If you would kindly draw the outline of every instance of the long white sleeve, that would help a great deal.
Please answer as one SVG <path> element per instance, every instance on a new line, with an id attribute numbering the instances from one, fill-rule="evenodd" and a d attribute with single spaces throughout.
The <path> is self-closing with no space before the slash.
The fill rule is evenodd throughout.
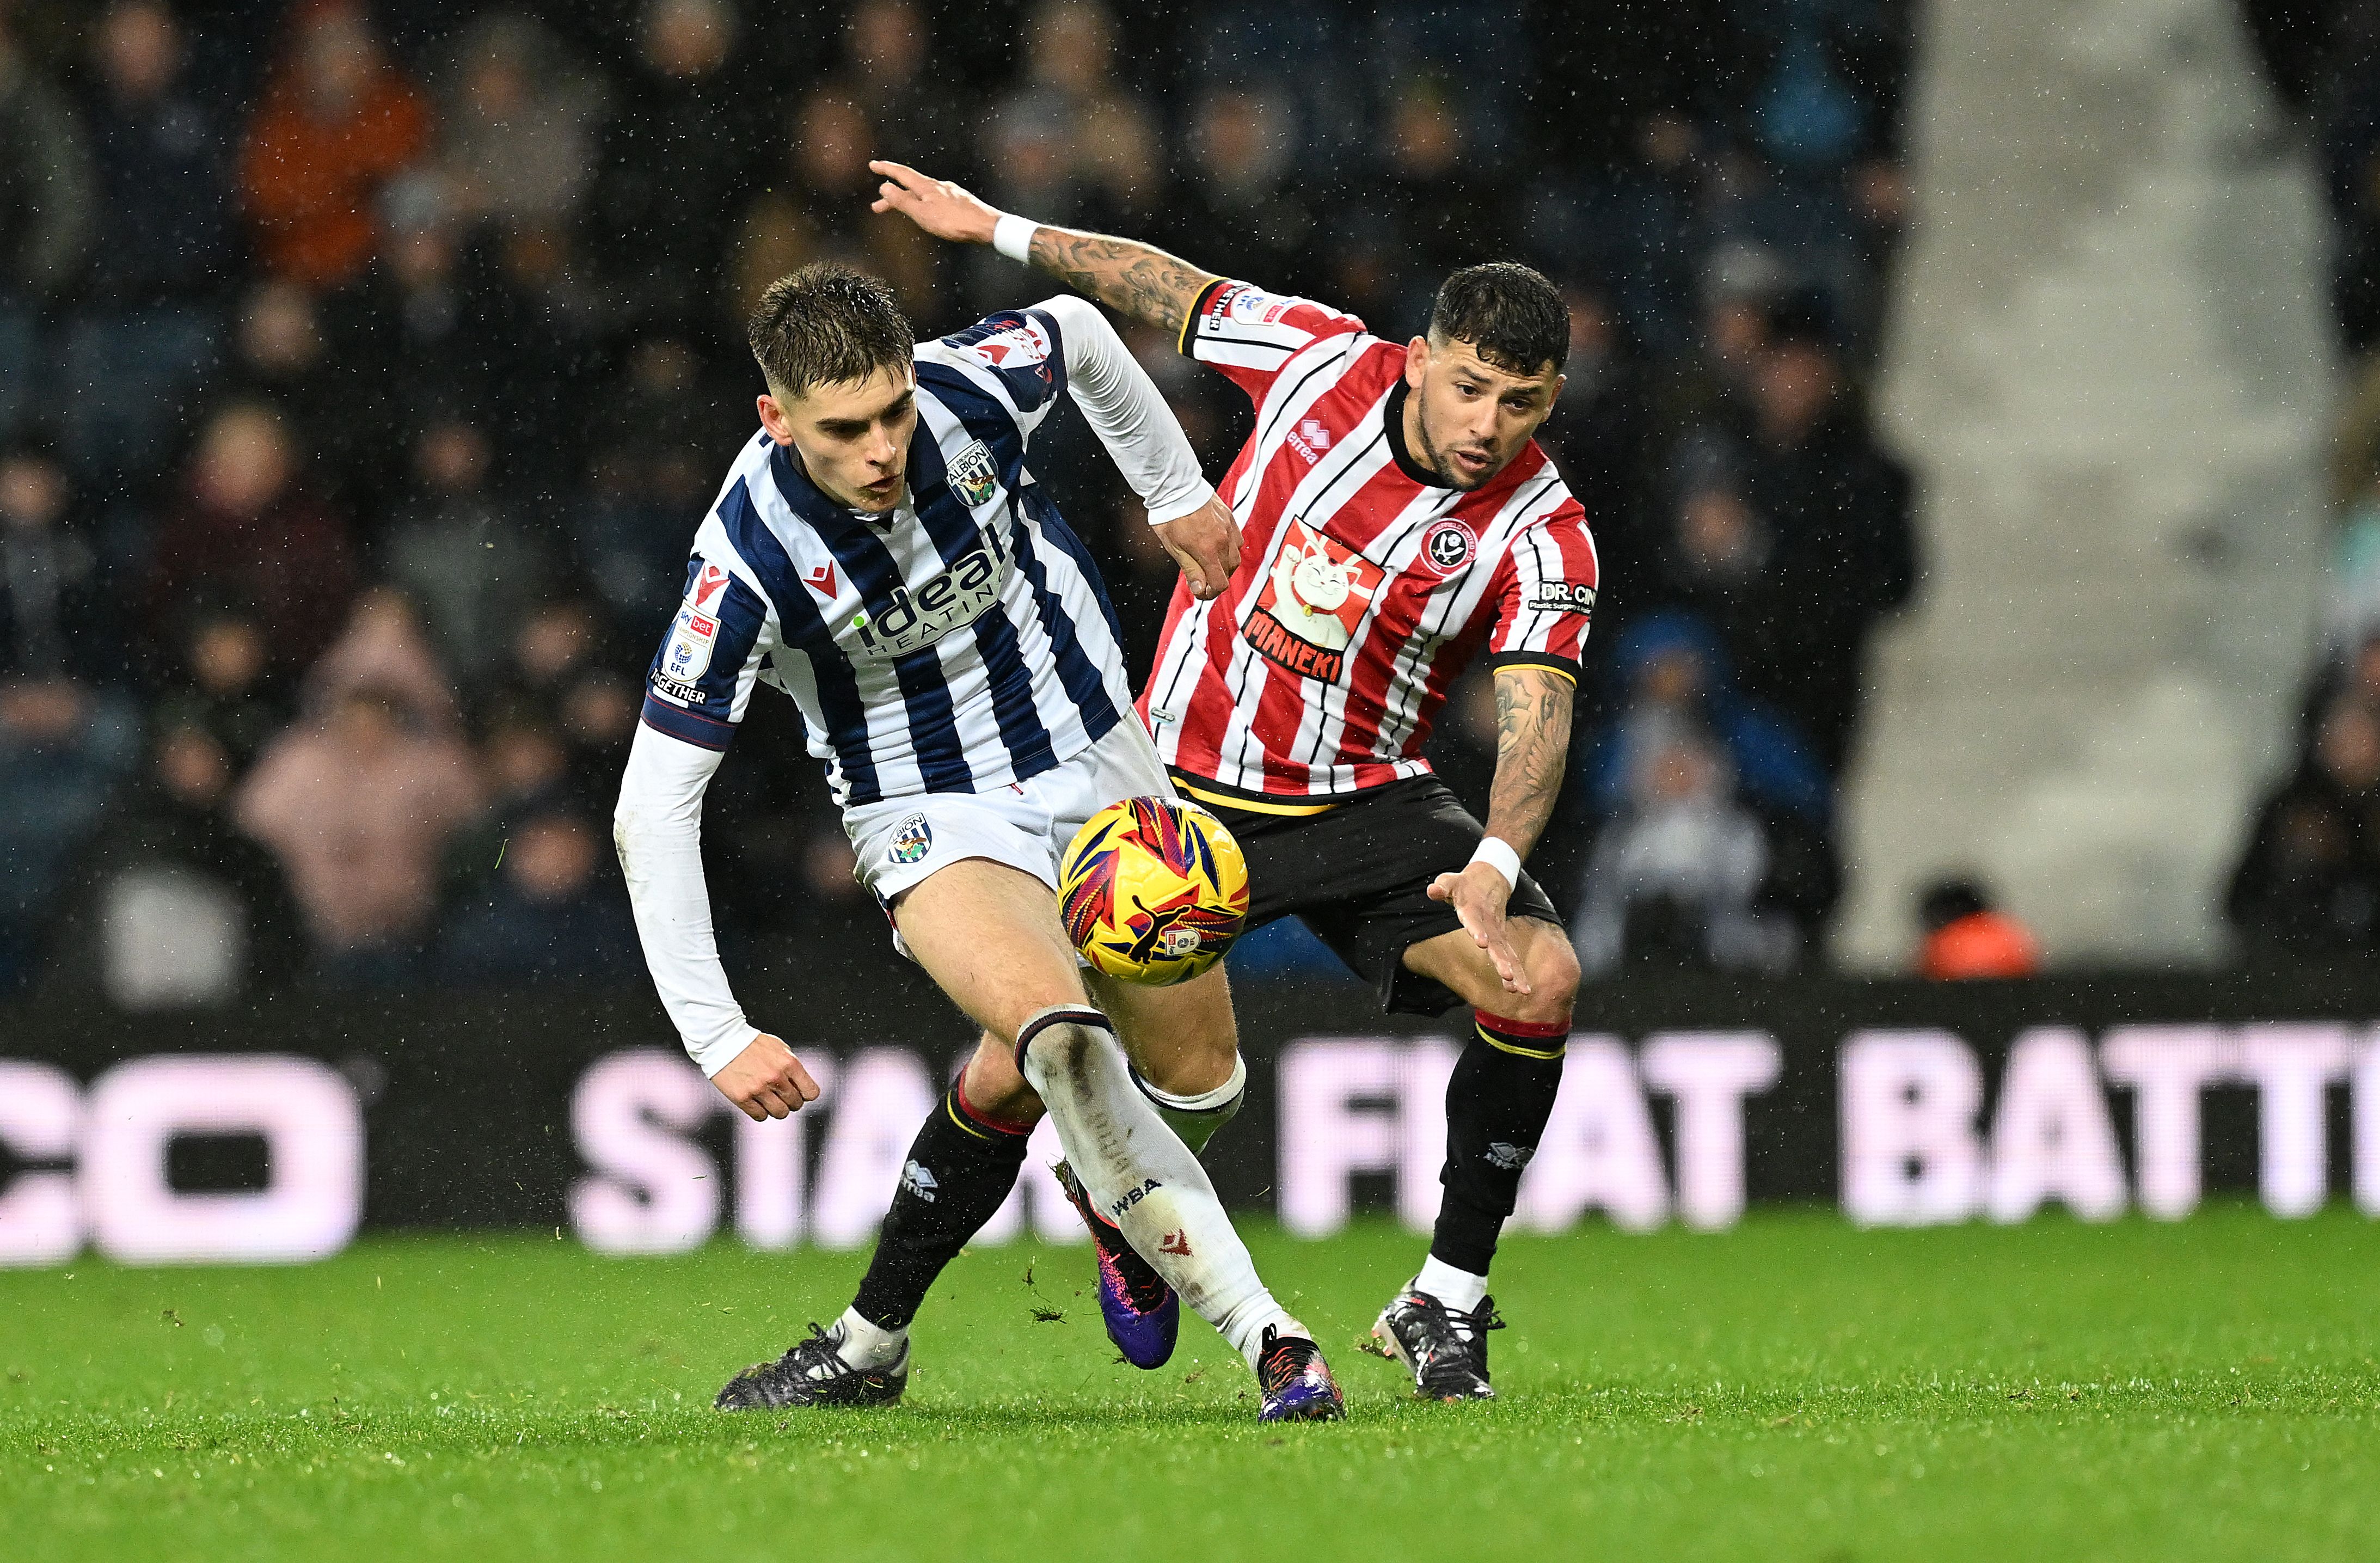
<path id="1" fill-rule="evenodd" d="M 724 754 L 680 741 L 640 722 L 635 734 L 615 813 L 615 841 L 644 952 L 656 987 L 690 1055 L 708 1077 L 734 1060 L 757 1034 L 734 997 L 717 952 L 700 849 L 700 817 L 704 794 Z"/>
<path id="2" fill-rule="evenodd" d="M 1075 296 L 1060 296 L 1037 306 L 1059 323 L 1068 384 L 1075 403 L 1145 507 L 1151 524 L 1161 524 L 1198 509 L 1215 496 L 1180 425 L 1153 382 L 1098 308 Z"/>

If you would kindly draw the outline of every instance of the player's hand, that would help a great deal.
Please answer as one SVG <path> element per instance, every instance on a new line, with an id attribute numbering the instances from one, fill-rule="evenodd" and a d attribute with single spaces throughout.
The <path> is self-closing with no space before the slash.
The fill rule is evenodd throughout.
<path id="1" fill-rule="evenodd" d="M 1240 527 L 1231 508 L 1218 494 L 1201 508 L 1153 527 L 1165 551 L 1177 562 L 1193 597 L 1203 601 L 1220 596 L 1241 560 L 1242 547 Z"/>
<path id="2" fill-rule="evenodd" d="M 1488 954 L 1506 992 L 1526 996 L 1533 991 L 1521 961 L 1510 939 L 1506 914 L 1512 888 L 1493 864 L 1474 863 L 1459 873 L 1439 873 L 1427 891 L 1432 900 L 1451 903 L 1476 945 Z"/>
<path id="3" fill-rule="evenodd" d="M 888 161 L 871 161 L 867 166 L 882 178 L 879 198 L 870 207 L 877 213 L 900 212 L 930 235 L 953 241 L 990 245 L 1000 213 L 993 208 L 954 182 L 933 179 L 906 165 Z"/>
<path id="4" fill-rule="evenodd" d="M 738 1056 L 712 1077 L 714 1085 L 753 1121 L 786 1118 L 820 1097 L 820 1089 L 806 1068 L 781 1037 L 760 1033 Z"/>

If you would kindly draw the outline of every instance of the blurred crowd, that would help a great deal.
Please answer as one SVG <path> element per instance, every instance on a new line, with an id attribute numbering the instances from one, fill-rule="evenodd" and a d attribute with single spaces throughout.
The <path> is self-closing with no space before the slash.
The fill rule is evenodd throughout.
<path id="1" fill-rule="evenodd" d="M 1605 579 L 1566 803 L 1535 867 L 1569 908 L 1591 974 L 1657 965 L 1788 972 L 1814 962 L 1838 892 L 1835 788 L 1858 736 L 1865 641 L 1917 583 L 1908 476 L 1873 436 L 1862 389 L 1909 200 L 1899 144 L 1910 9 L 1901 0 L 1685 0 L 1661 8 L 1505 0 L 1117 7 L 1103 0 L 763 6 L 747 1 L 0 0 L 0 993 L 101 991 L 127 1005 L 207 1002 L 254 986 L 629 980 L 639 962 L 605 826 L 646 664 L 674 609 L 690 534 L 753 413 L 740 317 L 768 280 L 812 258 L 845 258 L 891 280 L 922 334 L 1054 289 L 986 251 L 953 252 L 868 210 L 871 155 L 961 179 L 1006 210 L 1160 241 L 1200 266 L 1349 308 L 1391 338 L 1417 332 L 1442 274 L 1478 259 L 1525 258 L 1563 286 L 1574 316 L 1567 389 L 1544 435 L 1596 526 Z M 763 696 L 710 798 L 706 846 L 730 963 L 882 938 L 788 703 Z M 1104 561 L 1138 673 L 1174 576 L 1078 418 L 1057 418 L 1033 463 Z M 1128 334 L 1217 471 L 1247 427 L 1245 400 L 1140 330 Z M 1482 808 L 1495 737 L 1485 680 L 1473 681 L 1433 740 L 1439 767 Z M 1250 965 L 1313 958 L 1288 935 L 1249 948 Z"/>
<path id="2" fill-rule="evenodd" d="M 2304 694 L 2295 761 L 2262 802 L 2229 885 L 2226 906 L 2244 957 L 2257 964 L 2342 961 L 2380 955 L 2380 0 L 2246 0 L 2247 16 L 2270 81 L 2296 124 L 2309 131 L 2325 176 L 2332 229 L 2332 302 L 2350 377 L 2333 450 L 2329 496 L 2334 521 L 2315 668 Z"/>

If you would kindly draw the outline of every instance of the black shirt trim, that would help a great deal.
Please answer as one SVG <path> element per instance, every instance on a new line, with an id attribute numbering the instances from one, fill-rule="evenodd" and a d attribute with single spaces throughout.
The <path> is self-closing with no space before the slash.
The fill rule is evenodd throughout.
<path id="1" fill-rule="evenodd" d="M 1401 472 L 1414 482 L 1428 487 L 1451 490 L 1456 486 L 1420 463 L 1409 453 L 1402 432 L 1402 415 L 1409 386 L 1401 375 L 1389 393 L 1383 410 L 1384 427 L 1391 454 Z"/>
<path id="2" fill-rule="evenodd" d="M 1196 358 L 1191 345 L 1197 322 L 1218 291 L 1232 285 L 1230 279 L 1219 276 L 1213 278 L 1202 287 L 1191 308 L 1186 314 L 1177 340 L 1177 351 L 1183 356 Z"/>
<path id="3" fill-rule="evenodd" d="M 1533 666 L 1541 667 L 1568 678 L 1574 686 L 1579 683 L 1582 670 L 1579 661 L 1554 654 L 1531 650 L 1510 650 L 1491 655 L 1487 663 L 1491 672 L 1512 666 Z"/>

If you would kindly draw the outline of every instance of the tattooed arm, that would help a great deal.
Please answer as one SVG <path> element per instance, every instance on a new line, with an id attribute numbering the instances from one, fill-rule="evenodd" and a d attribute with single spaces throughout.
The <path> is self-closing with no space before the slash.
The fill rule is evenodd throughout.
<path id="1" fill-rule="evenodd" d="M 1541 664 L 1521 663 L 1499 669 L 1493 676 L 1498 731 L 1498 760 L 1491 789 L 1486 834 L 1503 840 L 1524 859 L 1532 851 L 1551 816 L 1564 772 L 1575 694 L 1573 681 Z"/>
<path id="2" fill-rule="evenodd" d="M 1505 842 L 1517 859 L 1525 858 L 1550 818 L 1564 772 L 1575 691 L 1574 682 L 1550 668 L 1536 664 L 1517 664 L 1497 670 L 1493 678 L 1500 740 L 1485 835 Z M 1507 991 L 1526 995 L 1532 989 L 1506 926 L 1506 909 L 1514 884 L 1494 862 L 1476 857 L 1461 871 L 1439 873 L 1427 891 L 1432 899 L 1451 903 L 1478 946 L 1488 953 Z"/>
<path id="3" fill-rule="evenodd" d="M 1036 229 L 1030 246 L 1031 261 L 1081 292 L 1123 313 L 1177 335 L 1202 291 L 1214 278 L 1163 250 L 1126 239 L 1044 226 Z"/>
<path id="4" fill-rule="evenodd" d="M 1160 249 L 1125 239 L 1042 225 L 1033 231 L 1029 252 L 1031 262 L 1117 311 L 1177 334 L 1205 286 L 1216 278 Z M 931 178 L 897 163 L 873 162 L 868 166 L 884 180 L 872 211 L 901 212 L 931 235 L 960 242 L 991 244 L 1001 213 L 960 186 Z"/>

